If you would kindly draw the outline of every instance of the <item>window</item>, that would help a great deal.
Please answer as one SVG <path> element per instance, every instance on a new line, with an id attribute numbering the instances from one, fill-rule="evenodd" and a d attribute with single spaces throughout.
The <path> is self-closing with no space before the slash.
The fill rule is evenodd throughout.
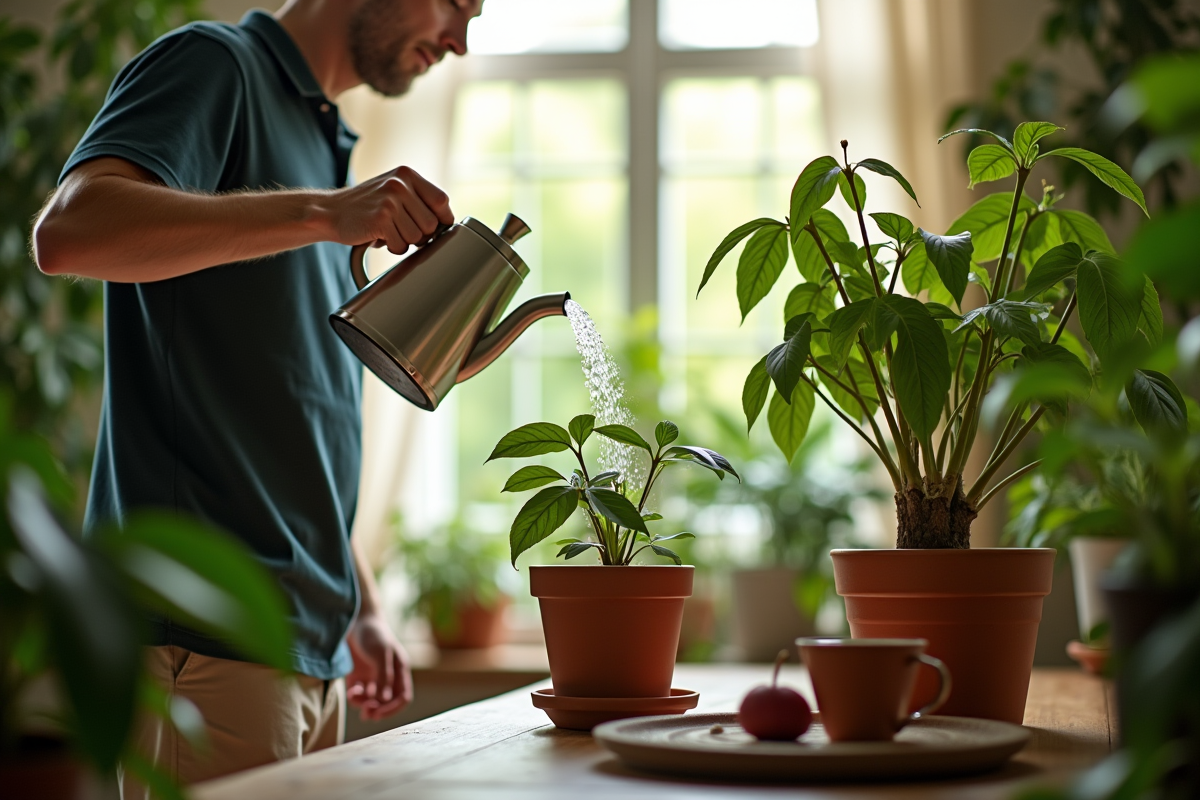
<path id="1" fill-rule="evenodd" d="M 525 219 L 534 231 L 517 245 L 532 269 L 517 301 L 543 291 L 566 290 L 592 314 L 611 348 L 657 318 L 662 377 L 658 400 L 665 412 L 688 419 L 688 437 L 699 440 L 715 432 L 702 429 L 708 408 L 738 409 L 744 374 L 779 335 L 783 301 L 778 292 L 743 326 L 733 301 L 734 271 L 724 268 L 697 301 L 694 292 L 717 237 L 751 217 L 780 214 L 797 173 L 810 160 L 827 150 L 820 91 L 809 62 L 818 34 L 815 0 L 741 0 L 734 15 L 724 0 L 596 0 L 568 4 L 558 0 L 487 0 L 486 13 L 471 25 L 466 73 L 455 100 L 449 188 L 459 213 L 468 213 L 495 227 L 509 210 Z M 495 468 L 481 466 L 492 446 L 509 428 L 541 418 L 564 422 L 588 404 L 567 321 L 549 320 L 531 328 L 504 358 L 450 395 L 457 418 L 457 504 L 475 524 L 506 531 L 512 512 L 500 493 Z"/>

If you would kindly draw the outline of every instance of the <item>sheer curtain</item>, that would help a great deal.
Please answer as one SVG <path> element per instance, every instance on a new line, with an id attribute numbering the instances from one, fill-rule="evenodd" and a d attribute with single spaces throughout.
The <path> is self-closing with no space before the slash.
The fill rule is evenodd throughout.
<path id="1" fill-rule="evenodd" d="M 875 157 L 891 162 L 912 180 L 923 205 L 917 209 L 898 186 L 876 180 L 872 193 L 880 208 L 891 208 L 934 230 L 943 230 L 971 202 L 959 147 L 935 144 L 948 106 L 970 94 L 976 82 L 973 72 L 970 0 L 820 0 L 819 78 L 831 141 L 849 139 L 851 159 Z M 454 394 L 433 414 L 417 410 L 367 373 L 364 388 L 364 445 L 362 478 L 355 531 L 379 564 L 391 538 L 391 520 L 396 510 L 416 529 L 448 519 L 455 514 L 445 498 L 455 497 L 454 435 Z M 352 166 L 360 180 L 406 164 L 441 186 L 447 182 L 450 135 L 455 93 L 471 67 L 465 60 L 450 58 L 414 83 L 411 93 L 400 99 L 384 100 L 361 88 L 344 97 L 340 106 L 349 123 L 362 135 Z M 980 520 L 976 527 L 979 545 L 994 541 L 1000 520 Z M 368 264 L 376 272 L 398 260 L 387 251 L 373 251 Z M 459 217 L 470 209 L 455 209 Z"/>

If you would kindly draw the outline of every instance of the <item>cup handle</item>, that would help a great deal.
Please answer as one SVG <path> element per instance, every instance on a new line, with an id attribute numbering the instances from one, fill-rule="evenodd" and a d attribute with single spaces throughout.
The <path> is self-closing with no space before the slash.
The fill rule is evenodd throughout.
<path id="1" fill-rule="evenodd" d="M 937 695 L 933 701 L 902 719 L 897 727 L 899 729 L 930 714 L 942 706 L 949 697 L 952 686 L 951 675 L 947 666 L 939 659 L 922 653 L 914 657 L 921 663 L 933 667 L 939 672 L 939 689 Z"/>

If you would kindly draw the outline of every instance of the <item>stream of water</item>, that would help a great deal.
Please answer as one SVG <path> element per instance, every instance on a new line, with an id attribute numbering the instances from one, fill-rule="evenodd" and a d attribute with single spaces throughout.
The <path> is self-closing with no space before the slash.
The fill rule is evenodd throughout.
<path id="1" fill-rule="evenodd" d="M 576 301 L 568 300 L 564 306 L 573 330 L 584 376 L 597 426 L 612 424 L 633 426 L 635 419 L 624 400 L 623 385 L 619 370 L 588 313 Z M 632 494 L 639 492 L 645 477 L 644 458 L 638 448 L 615 442 L 605 437 L 599 437 L 599 465 L 602 471 L 612 470 L 621 474 Z"/>

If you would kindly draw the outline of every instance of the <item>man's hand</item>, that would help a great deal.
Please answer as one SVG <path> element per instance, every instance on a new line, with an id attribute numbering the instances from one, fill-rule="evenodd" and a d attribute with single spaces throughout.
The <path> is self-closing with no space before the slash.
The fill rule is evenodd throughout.
<path id="1" fill-rule="evenodd" d="M 446 193 L 408 167 L 400 167 L 356 186 L 331 193 L 328 198 L 327 211 L 332 229 L 330 238 L 343 244 L 355 245 L 372 242 L 377 246 L 385 246 L 394 254 L 401 255 L 412 245 L 425 241 L 435 232 L 439 224 L 451 225 L 455 222 Z"/>
<path id="2" fill-rule="evenodd" d="M 380 614 L 369 612 L 360 615 L 351 628 L 347 638 L 354 660 L 353 671 L 346 677 L 347 701 L 359 708 L 362 720 L 380 720 L 402 709 L 412 700 L 413 692 L 408 655 Z"/>

